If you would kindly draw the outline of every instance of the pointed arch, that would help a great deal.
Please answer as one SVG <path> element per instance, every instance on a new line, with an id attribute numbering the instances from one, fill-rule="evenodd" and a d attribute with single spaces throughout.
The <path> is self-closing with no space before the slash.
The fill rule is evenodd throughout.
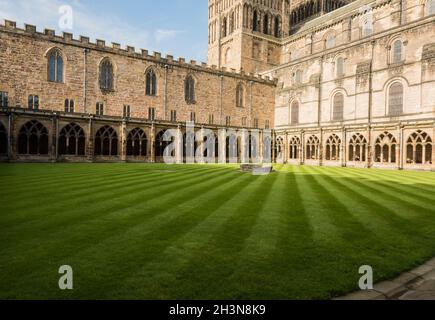
<path id="1" fill-rule="evenodd" d="M 157 77 L 155 72 L 153 68 L 152 69 L 151 67 L 147 69 L 145 73 L 146 89 L 146 95 L 149 96 L 156 96 L 157 92 Z"/>
<path id="2" fill-rule="evenodd" d="M 185 80 L 184 87 L 185 85 L 185 100 L 187 104 L 194 104 L 196 103 L 195 94 L 196 96 L 195 90 L 195 86 L 196 82 L 193 76 L 192 75 L 188 75 Z"/>
<path id="3" fill-rule="evenodd" d="M 352 136 L 349 143 L 349 161 L 360 162 L 365 162 L 367 159 L 367 140 L 362 134 L 358 133 Z"/>
<path id="4" fill-rule="evenodd" d="M 24 124 L 21 128 L 19 132 L 18 139 L 18 154 L 23 155 L 48 155 L 49 151 L 48 142 L 48 131 L 45 126 L 35 119 Z"/>
<path id="5" fill-rule="evenodd" d="M 118 136 L 115 130 L 110 126 L 103 126 L 96 132 L 94 143 L 95 147 L 94 154 L 97 156 L 118 156 Z"/>
<path id="6" fill-rule="evenodd" d="M 127 138 L 127 156 L 146 156 L 147 154 L 147 141 L 148 143 L 147 137 L 145 133 L 142 129 L 138 128 L 134 128 L 136 129 L 131 130 L 128 135 Z"/>
<path id="7" fill-rule="evenodd" d="M 100 89 L 104 91 L 113 91 L 114 89 L 114 67 L 112 62 L 111 59 L 106 57 L 100 62 L 99 71 L 99 79 Z"/>
<path id="8" fill-rule="evenodd" d="M 378 136 L 375 143 L 375 157 L 374 161 L 378 163 L 396 163 L 397 159 L 396 158 L 396 151 L 398 146 L 396 138 L 392 134 L 388 132 L 384 132 Z"/>
<path id="9" fill-rule="evenodd" d="M 407 141 L 407 146 L 406 144 L 407 152 L 407 161 L 406 159 L 407 164 L 432 164 L 433 159 L 432 158 L 433 142 L 430 136 L 426 132 L 419 130 L 410 135 Z"/>
<path id="10" fill-rule="evenodd" d="M 301 141 L 299 137 L 295 136 L 291 138 L 289 144 L 289 159 L 296 160 L 300 159 L 300 155 Z"/>
<path id="11" fill-rule="evenodd" d="M 309 137 L 306 144 L 306 159 L 309 160 L 319 160 L 320 156 L 320 151 L 319 153 L 320 147 L 320 141 L 318 137 L 314 135 L 313 135 Z"/>
<path id="12" fill-rule="evenodd" d="M 63 83 L 64 81 L 64 57 L 63 59 L 62 51 L 58 48 L 53 48 L 48 51 L 48 52 L 46 56 L 47 58 L 47 73 L 48 81 L 53 82 L 59 83 Z"/>
<path id="13" fill-rule="evenodd" d="M 326 152 L 325 159 L 329 161 L 336 161 L 340 160 L 341 150 L 341 140 L 336 134 L 332 134 L 328 139 L 326 143 Z"/>
<path id="14" fill-rule="evenodd" d="M 58 151 L 59 155 L 63 155 L 84 156 L 85 154 L 85 147 L 86 143 L 84 131 L 79 124 L 71 123 L 63 127 L 59 134 L 58 145 Z"/>

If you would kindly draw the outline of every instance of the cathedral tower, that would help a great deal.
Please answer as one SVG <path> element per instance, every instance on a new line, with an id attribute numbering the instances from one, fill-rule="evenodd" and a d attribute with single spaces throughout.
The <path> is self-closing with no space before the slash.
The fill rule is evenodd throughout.
<path id="1" fill-rule="evenodd" d="M 208 64 L 248 72 L 260 72 L 277 65 L 280 63 L 280 39 L 285 35 L 283 32 L 283 25 L 287 23 L 287 19 L 282 18 L 286 16 L 284 7 L 288 0 L 270 0 L 266 1 L 250 0 L 209 0 L 209 21 L 208 30 L 209 34 L 208 55 Z"/>

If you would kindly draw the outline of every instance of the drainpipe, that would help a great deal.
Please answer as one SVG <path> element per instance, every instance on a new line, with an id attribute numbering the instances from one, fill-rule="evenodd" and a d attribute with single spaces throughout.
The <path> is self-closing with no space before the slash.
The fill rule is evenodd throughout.
<path id="1" fill-rule="evenodd" d="M 167 65 L 165 65 L 165 77 L 164 82 L 165 80 L 164 89 L 164 120 L 167 120 L 168 109 L 167 100 L 167 96 L 168 90 L 167 86 L 168 70 L 169 66 Z"/>
<path id="2" fill-rule="evenodd" d="M 84 108 L 83 112 L 86 113 L 87 113 L 87 56 L 90 51 L 90 50 L 86 48 L 86 49 L 83 50 L 84 56 L 84 75 L 83 94 Z"/>

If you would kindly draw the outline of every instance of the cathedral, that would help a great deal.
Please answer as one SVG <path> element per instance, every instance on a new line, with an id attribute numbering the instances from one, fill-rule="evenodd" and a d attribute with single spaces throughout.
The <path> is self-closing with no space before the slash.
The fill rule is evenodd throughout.
<path id="1" fill-rule="evenodd" d="M 208 0 L 208 62 L 201 63 L 132 47 L 98 40 L 92 43 L 86 35 L 77 37 L 65 32 L 60 35 L 49 29 L 41 31 L 31 24 L 19 29 L 14 21 L 5 21 L 0 27 L 0 155 L 1 161 L 94 162 L 116 161 L 133 162 L 161 162 L 167 143 L 163 138 L 165 130 L 174 129 L 179 137 L 180 147 L 176 151 L 177 163 L 185 162 L 187 145 L 199 146 L 210 138 L 199 134 L 193 140 L 186 130 L 186 123 L 190 123 L 196 132 L 215 132 L 213 157 L 228 158 L 231 141 L 235 141 L 239 163 L 249 161 L 243 154 L 245 150 L 260 150 L 260 160 L 270 146 L 273 162 L 300 165 L 341 166 L 370 168 L 434 170 L 435 106 L 435 17 L 435 0 Z M 254 140 L 249 133 L 255 131 L 260 138 Z M 265 142 L 264 136 L 271 136 L 270 144 Z M 236 133 L 225 134 L 226 129 Z"/>

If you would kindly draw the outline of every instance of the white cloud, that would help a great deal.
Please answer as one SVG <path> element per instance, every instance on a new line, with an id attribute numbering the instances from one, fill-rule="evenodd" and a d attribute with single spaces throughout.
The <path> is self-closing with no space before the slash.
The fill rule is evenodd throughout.
<path id="1" fill-rule="evenodd" d="M 157 29 L 154 34 L 155 39 L 157 43 L 168 40 L 176 38 L 177 36 L 178 35 L 184 32 L 185 31 L 177 30 L 169 30 Z"/>
<path id="2" fill-rule="evenodd" d="M 79 0 L 74 0 L 66 3 L 73 8 L 73 29 L 65 31 L 74 33 L 75 37 L 81 35 L 88 36 L 92 39 L 99 39 L 106 40 L 107 43 L 114 42 L 134 46 L 138 48 L 146 48 L 149 44 L 150 33 L 144 30 L 140 30 L 134 26 L 123 21 L 119 17 L 112 15 L 92 13 L 87 7 L 86 2 Z M 13 0 L 0 0 L 0 19 L 7 19 L 16 21 L 20 25 L 26 23 L 36 25 L 39 31 L 45 28 L 51 28 L 56 30 L 56 32 L 62 32 L 59 27 L 59 20 L 61 16 L 58 9 L 67 2 L 56 0 Z"/>

